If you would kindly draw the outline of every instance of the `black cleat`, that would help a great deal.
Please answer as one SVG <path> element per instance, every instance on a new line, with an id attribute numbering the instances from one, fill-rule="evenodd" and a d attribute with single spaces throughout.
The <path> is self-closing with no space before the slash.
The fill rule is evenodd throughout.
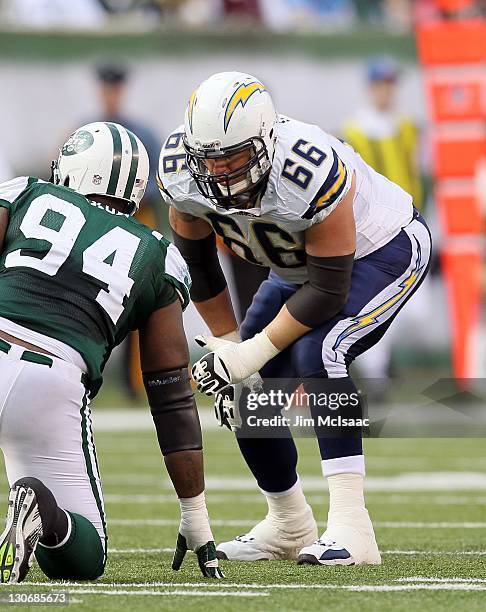
<path id="1" fill-rule="evenodd" d="M 226 554 L 222 551 L 216 550 L 216 558 L 219 560 L 228 560 L 228 558 Z"/>
<path id="2" fill-rule="evenodd" d="M 35 492 L 29 487 L 17 485 L 10 490 L 5 530 L 0 537 L 0 582 L 12 584 L 22 582 L 25 578 L 32 563 L 35 549 L 39 540 L 44 535 Z"/>
<path id="3" fill-rule="evenodd" d="M 319 565 L 319 561 L 318 560 L 314 555 L 308 554 L 302 554 L 298 556 L 297 564 L 300 565 Z"/>

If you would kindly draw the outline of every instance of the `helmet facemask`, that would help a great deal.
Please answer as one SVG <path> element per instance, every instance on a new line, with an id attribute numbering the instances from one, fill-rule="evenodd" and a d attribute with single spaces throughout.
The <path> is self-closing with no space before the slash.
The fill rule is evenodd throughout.
<path id="1" fill-rule="evenodd" d="M 202 195 L 217 205 L 227 209 L 247 209 L 256 205 L 258 199 L 265 191 L 271 167 L 271 163 L 266 145 L 263 139 L 259 137 L 254 137 L 235 145 L 223 148 L 215 146 L 207 147 L 191 147 L 185 138 L 184 143 L 186 151 L 188 168 Z M 212 173 L 208 167 L 207 160 L 214 160 L 232 156 L 248 151 L 248 161 L 230 172 Z"/>

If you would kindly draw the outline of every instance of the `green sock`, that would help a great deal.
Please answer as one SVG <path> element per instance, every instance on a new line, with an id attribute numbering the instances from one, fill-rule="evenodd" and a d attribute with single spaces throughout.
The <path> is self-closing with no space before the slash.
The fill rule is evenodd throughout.
<path id="1" fill-rule="evenodd" d="M 51 579 L 78 580 L 93 580 L 103 575 L 106 559 L 104 549 L 99 535 L 93 524 L 84 517 L 76 513 L 68 512 L 71 520 L 71 532 L 66 542 L 60 546 L 52 548 L 44 546 L 39 543 L 36 548 L 35 555 L 38 563 L 45 575 Z"/>

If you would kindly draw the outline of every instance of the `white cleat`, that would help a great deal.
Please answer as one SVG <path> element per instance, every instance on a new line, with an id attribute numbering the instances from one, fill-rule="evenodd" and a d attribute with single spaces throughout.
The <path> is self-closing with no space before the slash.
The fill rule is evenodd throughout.
<path id="1" fill-rule="evenodd" d="M 346 525 L 341 521 L 333 521 L 322 536 L 311 545 L 301 549 L 298 556 L 298 565 L 308 564 L 315 565 L 355 565 L 364 564 L 377 565 L 381 564 L 381 558 L 376 541 L 372 524 L 367 511 L 363 508 L 355 513 L 346 516 Z"/>
<path id="2" fill-rule="evenodd" d="M 42 537 L 42 526 L 35 494 L 31 488 L 22 486 L 15 486 L 10 491 L 8 503 L 9 503 L 5 529 L 0 538 L 0 582 L 12 584 L 23 581 L 32 563 L 35 549 L 40 537 Z"/>
<path id="3" fill-rule="evenodd" d="M 237 537 L 230 541 L 219 544 L 216 551 L 218 559 L 246 561 L 273 560 L 296 560 L 299 552 L 302 548 L 311 544 L 317 538 L 317 527 L 310 506 L 307 506 L 306 512 L 300 517 L 284 523 L 275 521 L 269 514 L 248 533 Z"/>

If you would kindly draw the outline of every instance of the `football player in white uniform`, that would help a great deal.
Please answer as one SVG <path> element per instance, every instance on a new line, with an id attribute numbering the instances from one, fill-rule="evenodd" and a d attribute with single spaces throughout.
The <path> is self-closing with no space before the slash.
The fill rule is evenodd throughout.
<path id="1" fill-rule="evenodd" d="M 189 266 L 193 280 L 191 296 L 213 335 L 199 341 L 211 351 L 195 364 L 192 373 L 201 391 L 215 395 L 222 422 L 228 423 L 235 386 L 259 372 L 263 379 L 299 379 L 313 383 L 320 378 L 326 389 L 349 395 L 358 392 L 347 372 L 351 361 L 379 341 L 396 315 L 426 277 L 432 242 L 427 226 L 413 205 L 411 196 L 368 166 L 351 147 L 314 126 L 277 114 L 267 88 L 253 76 L 236 72 L 216 73 L 201 84 L 191 96 L 183 124 L 166 141 L 161 152 L 159 174 L 161 192 L 170 206 L 170 218 L 175 240 Z M 359 425 L 350 431 L 338 430 L 318 436 L 323 472 L 329 483 L 330 501 L 327 529 L 318 540 L 313 512 L 306 502 L 297 473 L 297 451 L 291 435 L 260 438 L 236 434 L 239 447 L 268 503 L 268 515 L 247 534 L 217 547 L 220 558 L 244 560 L 271 559 L 297 559 L 299 563 L 330 565 L 379 564 L 381 560 L 363 493 L 365 466 Z M 239 330 L 216 252 L 215 233 L 233 251 L 253 264 L 270 266 L 272 272 L 257 293 Z"/>

